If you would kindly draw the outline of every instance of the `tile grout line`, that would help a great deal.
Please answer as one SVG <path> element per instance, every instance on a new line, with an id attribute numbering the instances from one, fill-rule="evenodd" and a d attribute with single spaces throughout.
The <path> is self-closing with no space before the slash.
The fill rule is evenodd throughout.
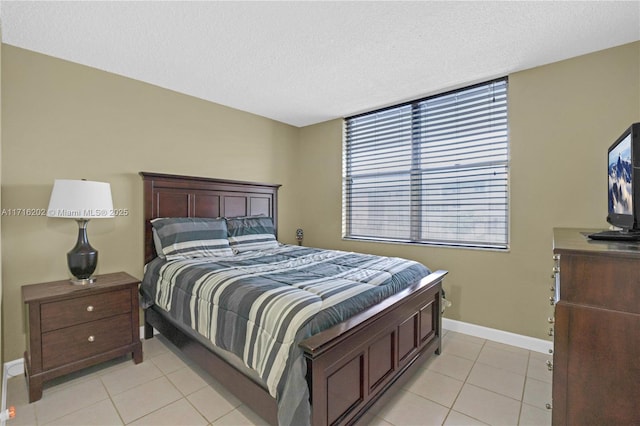
<path id="1" fill-rule="evenodd" d="M 451 413 L 454 409 L 453 408 L 461 393 L 464 387 L 468 383 L 467 381 L 476 364 L 477 363 L 481 353 L 487 343 L 487 339 L 484 339 L 478 354 L 475 358 L 472 365 L 467 374 L 459 391 L 454 400 L 447 416 L 447 419 Z M 485 422 L 472 416 L 468 414 L 456 411 L 457 412 L 482 423 L 487 424 Z M 473 386 L 470 382 L 469 385 Z M 446 418 L 445 421 L 446 423 Z"/>
<path id="2" fill-rule="evenodd" d="M 528 378 L 529 367 L 531 362 L 531 351 L 529 351 L 528 354 L 527 360 L 527 364 L 525 370 L 524 382 L 523 385 L 522 392 L 520 400 L 520 409 L 518 415 L 518 419 L 517 424 L 520 425 L 522 417 L 522 412 L 524 404 L 524 400 L 526 389 Z"/>
<path id="3" fill-rule="evenodd" d="M 112 396 L 103 380 L 102 379 L 103 375 L 98 375 L 100 381 L 106 392 L 108 396 L 108 398 L 113 408 L 117 414 L 119 419 L 120 419 L 122 425 L 126 424 L 123 418 L 114 401 L 113 400 Z"/>

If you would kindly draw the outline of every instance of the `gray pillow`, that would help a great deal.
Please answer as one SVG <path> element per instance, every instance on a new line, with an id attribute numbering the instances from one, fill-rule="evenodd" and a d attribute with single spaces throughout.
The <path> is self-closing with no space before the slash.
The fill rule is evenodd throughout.
<path id="1" fill-rule="evenodd" d="M 151 221 L 152 226 L 156 233 L 160 243 L 162 253 L 167 260 L 219 256 L 233 256 L 227 237 L 227 228 L 225 219 L 201 218 L 183 218 L 158 218 Z"/>
<path id="2" fill-rule="evenodd" d="M 264 216 L 255 216 L 251 217 L 226 218 L 229 243 L 235 253 L 239 253 L 256 250 L 261 250 L 273 248 L 277 248 L 279 244 L 276 239 L 274 226 L 271 218 Z"/>

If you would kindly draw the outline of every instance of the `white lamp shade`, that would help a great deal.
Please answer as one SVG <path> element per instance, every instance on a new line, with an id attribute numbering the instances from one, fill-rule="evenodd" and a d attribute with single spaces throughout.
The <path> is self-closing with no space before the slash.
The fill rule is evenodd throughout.
<path id="1" fill-rule="evenodd" d="M 53 188 L 51 195 L 47 213 L 48 217 L 83 219 L 106 218 L 114 217 L 111 192 L 109 183 L 82 180 L 66 180 L 56 179 Z"/>

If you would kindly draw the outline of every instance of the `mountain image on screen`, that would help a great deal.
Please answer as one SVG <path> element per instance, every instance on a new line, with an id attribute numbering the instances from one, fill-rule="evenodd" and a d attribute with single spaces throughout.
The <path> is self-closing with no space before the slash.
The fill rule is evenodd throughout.
<path id="1" fill-rule="evenodd" d="M 631 159 L 618 156 L 618 159 L 609 165 L 608 175 L 609 175 L 608 183 L 609 187 L 609 211 L 620 214 L 632 214 L 632 176 L 631 178 L 632 168 Z"/>

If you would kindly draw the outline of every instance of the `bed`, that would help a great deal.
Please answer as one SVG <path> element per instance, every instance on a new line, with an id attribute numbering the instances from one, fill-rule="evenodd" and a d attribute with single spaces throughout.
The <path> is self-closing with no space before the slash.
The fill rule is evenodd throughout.
<path id="1" fill-rule="evenodd" d="M 448 271 L 427 271 L 427 275 L 404 283 L 401 290 L 326 328 L 322 328 L 292 345 L 290 354 L 298 350 L 303 361 L 298 367 L 285 370 L 287 379 L 301 369 L 307 411 L 300 411 L 311 425 L 367 423 L 393 395 L 427 359 L 441 351 L 441 282 Z M 157 257 L 151 221 L 160 218 L 221 218 L 267 217 L 277 233 L 278 185 L 141 172 L 144 184 L 144 260 L 148 270 L 152 270 L 154 262 L 161 264 Z M 243 360 L 211 344 L 210 340 L 193 332 L 192 327 L 170 315 L 159 304 L 149 303 L 144 306 L 145 338 L 152 338 L 154 329 L 163 335 L 256 413 L 270 424 L 289 423 L 293 417 L 290 413 L 283 418 L 284 409 L 268 382 L 247 369 Z M 344 257 L 352 254 L 324 254 L 310 248 L 279 246 L 269 256 L 293 256 L 295 261 L 312 256 Z M 250 251 L 242 255 L 248 259 L 257 257 Z M 315 317 L 304 324 L 314 324 Z"/>

